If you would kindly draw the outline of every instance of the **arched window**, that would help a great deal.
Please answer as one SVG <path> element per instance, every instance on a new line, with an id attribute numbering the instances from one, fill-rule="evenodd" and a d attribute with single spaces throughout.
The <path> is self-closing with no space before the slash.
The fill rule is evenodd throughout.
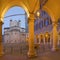
<path id="1" fill-rule="evenodd" d="M 39 28 L 41 28 L 41 22 L 39 22 Z"/>
<path id="2" fill-rule="evenodd" d="M 45 27 L 45 22 L 46 20 L 44 18 L 44 25 Z"/>
<path id="3" fill-rule="evenodd" d="M 49 24 L 49 20 L 46 20 L 45 25 L 48 26 Z"/>
<path id="4" fill-rule="evenodd" d="M 42 29 L 43 27 L 43 19 L 41 22 L 42 24 Z"/>
<path id="5" fill-rule="evenodd" d="M 49 20 L 44 20 L 44 26 L 48 26 L 49 24 Z"/>
<path id="6" fill-rule="evenodd" d="M 43 21 L 40 21 L 39 24 L 39 28 L 43 28 Z"/>
<path id="7" fill-rule="evenodd" d="M 34 31 L 38 30 L 37 29 L 37 25 L 35 23 L 34 27 Z"/>

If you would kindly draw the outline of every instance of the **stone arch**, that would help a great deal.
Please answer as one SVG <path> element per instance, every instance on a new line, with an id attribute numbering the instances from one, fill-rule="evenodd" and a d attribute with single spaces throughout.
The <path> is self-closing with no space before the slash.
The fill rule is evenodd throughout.
<path id="1" fill-rule="evenodd" d="M 52 22 L 56 20 L 57 19 L 54 15 L 54 14 L 51 9 L 47 8 L 49 7 L 44 6 L 42 9 L 46 12 L 47 12 L 50 17 L 51 17 L 52 21 Z"/>
<path id="2" fill-rule="evenodd" d="M 50 43 L 50 33 L 49 32 L 45 32 L 45 43 Z"/>
<path id="3" fill-rule="evenodd" d="M 2 11 L 1 16 L 2 22 L 4 17 L 4 16 L 7 11 L 11 8 L 15 6 L 17 6 L 21 7 L 26 11 L 27 15 L 28 16 L 29 16 L 29 12 L 28 9 L 23 2 L 15 1 L 17 2 L 13 1 L 15 2 L 8 3 L 4 8 Z"/>
<path id="4" fill-rule="evenodd" d="M 40 43 L 44 43 L 44 37 L 42 33 L 40 35 Z"/>
<path id="5" fill-rule="evenodd" d="M 52 46 L 52 50 L 55 51 L 57 50 L 57 43 L 58 43 L 57 22 L 58 22 L 58 13 L 57 12 L 55 13 L 55 11 L 54 12 L 55 8 L 54 9 L 50 7 L 45 6 L 43 7 L 43 10 L 45 10 L 50 16 L 52 20 L 52 26 L 54 27 L 52 28 L 53 29 L 52 32 L 53 34 L 52 34 L 52 44 L 53 46 Z M 54 6 L 55 7 L 55 6 Z M 54 25 L 55 24 L 55 25 Z"/>

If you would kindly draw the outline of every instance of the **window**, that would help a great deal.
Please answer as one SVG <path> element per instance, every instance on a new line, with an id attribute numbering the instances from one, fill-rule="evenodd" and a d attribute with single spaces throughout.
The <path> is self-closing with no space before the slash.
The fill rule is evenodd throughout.
<path id="1" fill-rule="evenodd" d="M 44 26 L 48 26 L 49 24 L 49 20 L 44 20 Z"/>
<path id="2" fill-rule="evenodd" d="M 48 26 L 49 24 L 49 22 L 46 18 L 44 21 L 44 26 Z"/>
<path id="3" fill-rule="evenodd" d="M 38 22 L 36 25 L 36 30 L 38 30 Z"/>
<path id="4" fill-rule="evenodd" d="M 39 24 L 39 28 L 42 28 L 42 25 L 40 21 Z"/>

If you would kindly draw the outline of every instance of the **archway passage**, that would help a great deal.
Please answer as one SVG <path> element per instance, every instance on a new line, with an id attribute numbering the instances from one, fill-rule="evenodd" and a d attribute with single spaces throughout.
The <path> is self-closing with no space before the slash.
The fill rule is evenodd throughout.
<path id="1" fill-rule="evenodd" d="M 27 14 L 29 18 L 29 25 L 28 23 L 29 27 L 29 47 L 28 56 L 32 56 L 30 57 L 35 56 L 36 56 L 36 53 L 34 47 L 34 27 L 33 29 L 34 25 L 34 12 L 39 8 L 38 4 L 39 6 L 39 1 L 36 2 L 36 0 L 32 0 L 32 4 L 31 1 L 23 0 L 19 1 L 21 0 L 14 0 L 11 2 L 11 0 L 7 1 L 9 0 L 7 0 L 6 3 L 5 3 L 2 5 L 1 5 L 3 9 L 1 9 L 1 21 L 3 21 L 4 14 L 6 13 L 8 9 L 14 6 L 19 6 L 23 7 Z M 2 3 L 6 1 L 4 0 L 2 1 L 0 2 Z M 32 6 L 33 9 L 31 9 Z M 10 3 L 8 3 L 9 1 Z M 33 3 L 34 1 L 34 5 Z M 33 14 L 32 15 L 32 13 L 33 13 Z M 31 26 L 32 26 L 32 27 L 31 28 Z M 1 30 L 1 32 L 2 32 L 2 31 Z M 1 36 L 2 38 L 2 35 Z M 2 40 L 2 39 L 1 38 L 1 40 Z M 2 51 L 2 50 L 1 49 L 1 51 Z"/>
<path id="2" fill-rule="evenodd" d="M 8 13 L 5 13 L 4 17 L 5 15 L 4 19 L 4 23 L 3 26 L 4 24 L 3 28 L 4 32 L 3 30 L 3 40 L 4 38 L 3 42 L 3 46 L 4 54 L 8 54 L 13 55 L 11 54 L 15 55 L 18 54 L 16 55 L 24 54 L 22 55 L 27 54 L 27 51 L 28 47 L 26 47 L 26 32 L 27 34 L 26 29 L 27 28 L 29 27 L 26 27 L 27 23 L 27 16 L 25 11 L 23 11 L 25 10 L 20 7 L 16 6 L 15 6 L 11 8 L 6 12 Z M 25 51 L 26 50 L 26 52 L 22 52 Z M 25 24 L 26 24 L 26 25 L 25 26 Z M 23 48 L 23 46 L 24 46 L 24 47 Z"/>
<path id="3" fill-rule="evenodd" d="M 40 39 L 40 43 L 43 43 L 44 45 L 43 35 L 40 35 L 41 41 Z"/>
<path id="4" fill-rule="evenodd" d="M 40 3 L 39 5 L 39 0 L 38 1 L 37 3 L 37 0 L 31 0 L 33 1 L 27 0 L 6 0 L 6 3 L 5 0 L 1 0 L 0 3 L 1 3 L 0 8 L 1 6 L 0 11 L 0 15 L 1 13 L 0 17 L 0 24 L 1 22 L 0 27 L 0 29 L 1 31 L 2 32 L 2 28 L 1 29 L 2 25 L 2 22 L 1 21 L 3 21 L 3 18 L 5 13 L 10 7 L 18 5 L 19 6 L 21 6 L 25 8 L 25 11 L 27 11 L 27 15 L 29 16 L 29 51 L 28 55 L 30 56 L 34 56 L 33 55 L 35 56 L 34 44 L 34 27 L 33 29 L 34 25 L 34 20 L 35 16 L 34 18 L 34 13 L 37 9 L 38 10 Z M 47 1 L 46 5 L 45 3 L 42 9 L 44 9 L 47 13 L 48 11 L 48 15 L 49 13 L 51 17 L 53 22 L 52 21 L 53 25 L 53 50 L 56 50 L 57 48 L 57 24 L 56 23 L 58 19 L 60 16 L 60 2 L 59 4 L 60 0 L 54 0 L 56 1 L 52 0 L 54 1 L 50 0 L 47 0 Z M 1 34 L 0 32 L 1 39 L 0 37 L 0 40 L 2 40 L 2 33 Z M 1 54 L 0 55 L 2 54 L 2 50 L 1 48 L 0 50 Z M 2 45 L 0 45 L 1 47 L 2 48 Z M 51 5 L 52 3 L 52 7 Z M 44 0 L 44 1 L 45 1 L 46 0 Z M 53 2 L 54 2 L 54 3 L 53 4 Z M 4 4 L 3 5 L 3 3 L 4 3 Z M 34 4 L 33 5 L 33 3 L 34 3 Z M 31 9 L 31 7 L 32 7 L 32 8 Z M 2 41 L 1 42 L 2 44 Z"/>
<path id="5" fill-rule="evenodd" d="M 55 46 L 55 44 L 57 44 L 57 40 L 56 40 L 56 43 L 55 42 L 53 39 L 56 37 L 54 35 L 55 35 L 54 33 L 54 31 L 57 33 L 57 30 L 55 30 L 55 28 L 57 29 L 56 27 L 55 28 L 53 28 L 54 26 L 53 24 L 57 22 L 54 22 L 52 21 L 54 19 L 51 17 L 52 15 L 51 16 L 47 13 L 48 12 L 43 10 L 42 8 L 40 11 L 42 12 L 40 13 L 41 15 L 40 15 L 40 19 L 38 18 L 36 19 L 36 21 L 35 21 L 35 26 L 34 27 L 35 27 L 35 34 L 37 34 L 40 35 L 42 33 L 45 36 L 43 37 L 44 43 L 45 44 L 45 47 L 46 49 L 50 49 L 51 51 L 50 45 L 52 40 L 53 40 L 54 42 L 53 42 L 53 45 Z M 51 40 L 51 38 L 50 38 L 52 34 L 50 35 L 50 33 L 53 31 L 53 36 L 52 37 L 54 36 L 54 38 Z M 41 39 L 41 38 L 38 38 Z M 49 11 L 50 11 L 50 10 Z M 54 30 L 54 31 L 53 30 Z M 57 35 L 57 34 L 56 34 Z M 56 46 L 57 46 L 57 45 Z"/>

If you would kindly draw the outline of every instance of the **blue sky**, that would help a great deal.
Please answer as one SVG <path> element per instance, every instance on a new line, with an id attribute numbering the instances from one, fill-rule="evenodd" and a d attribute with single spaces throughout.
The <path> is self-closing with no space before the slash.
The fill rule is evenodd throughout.
<path id="1" fill-rule="evenodd" d="M 16 16 L 12 16 L 7 18 L 4 18 L 3 30 L 2 34 L 4 31 L 4 27 L 9 27 L 10 20 L 18 20 L 16 21 L 20 20 L 21 22 L 21 27 L 24 27 L 25 29 L 25 15 L 20 15 Z M 25 12 L 23 8 L 16 6 L 11 8 L 6 12 L 7 13 L 3 16 L 5 17 L 10 15 L 19 14 L 24 14 Z"/>

